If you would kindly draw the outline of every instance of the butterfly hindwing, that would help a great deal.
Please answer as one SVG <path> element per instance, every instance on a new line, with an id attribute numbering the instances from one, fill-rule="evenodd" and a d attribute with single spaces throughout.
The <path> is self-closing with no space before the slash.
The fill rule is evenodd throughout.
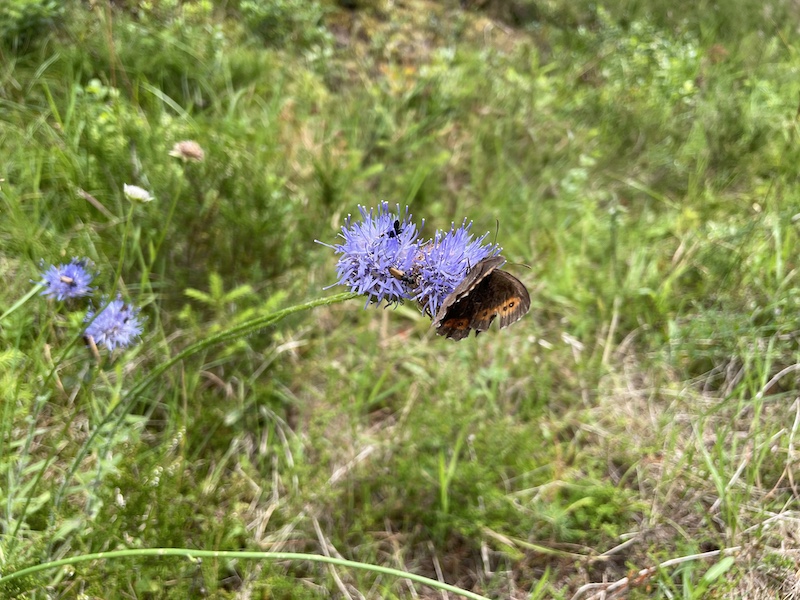
<path id="1" fill-rule="evenodd" d="M 488 330 L 495 318 L 500 316 L 500 328 L 506 327 L 520 319 L 530 309 L 530 296 L 523 283 L 511 274 L 497 269 L 504 261 L 500 256 L 486 258 L 477 264 L 445 300 L 439 309 L 433 322 L 438 334 L 457 340 L 467 337 L 472 328 L 478 333 Z"/>

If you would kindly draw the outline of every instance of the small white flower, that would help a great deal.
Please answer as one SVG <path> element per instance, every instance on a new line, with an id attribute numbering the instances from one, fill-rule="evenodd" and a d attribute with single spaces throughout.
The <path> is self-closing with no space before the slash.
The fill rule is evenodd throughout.
<path id="1" fill-rule="evenodd" d="M 124 184 L 124 194 L 129 201 L 134 202 L 140 202 L 144 203 L 151 202 L 154 198 L 147 190 L 135 185 Z"/>

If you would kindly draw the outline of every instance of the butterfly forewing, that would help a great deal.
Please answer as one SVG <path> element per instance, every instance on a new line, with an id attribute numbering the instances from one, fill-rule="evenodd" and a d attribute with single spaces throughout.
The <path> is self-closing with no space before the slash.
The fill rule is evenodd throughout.
<path id="1" fill-rule="evenodd" d="M 481 261 L 470 270 L 467 275 L 445 299 L 442 305 L 438 310 L 432 324 L 435 328 L 443 321 L 448 314 L 452 307 L 466 297 L 480 284 L 482 280 L 488 276 L 499 266 L 505 262 L 503 258 L 499 256 L 485 258 Z"/>

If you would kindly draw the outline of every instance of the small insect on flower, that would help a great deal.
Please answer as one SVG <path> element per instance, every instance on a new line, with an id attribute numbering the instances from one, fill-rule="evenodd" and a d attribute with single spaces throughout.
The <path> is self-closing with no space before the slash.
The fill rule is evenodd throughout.
<path id="1" fill-rule="evenodd" d="M 151 202 L 155 198 L 147 190 L 135 185 L 124 184 L 123 190 L 126 197 L 129 201 L 145 203 Z"/>
<path id="2" fill-rule="evenodd" d="M 60 301 L 72 298 L 78 298 L 90 295 L 94 290 L 89 286 L 95 275 L 87 270 L 91 262 L 87 259 L 73 258 L 70 263 L 50 266 L 47 270 L 42 273 L 42 279 L 38 283 L 46 287 L 41 295 L 51 296 Z"/>
<path id="3" fill-rule="evenodd" d="M 436 231 L 432 239 L 424 241 L 419 240 L 416 227 L 411 223 L 408 206 L 403 217 L 398 204 L 396 213 L 390 211 L 386 202 L 382 202 L 376 210 L 359 207 L 363 219 L 355 223 L 349 215 L 340 235 L 345 242 L 335 245 L 323 244 L 341 254 L 337 266 L 339 277 L 337 284 L 350 286 L 352 291 L 367 296 L 367 303 L 378 303 L 384 299 L 391 303 L 400 303 L 407 299 L 415 299 L 422 313 L 430 316 L 437 334 L 457 341 L 466 338 L 473 329 L 478 334 L 489 329 L 495 318 L 503 329 L 527 314 L 531 304 L 528 290 L 520 280 L 499 268 L 505 263 L 497 244 L 485 243 L 488 233 L 475 239 L 470 232 L 472 224 L 464 220 L 459 228 L 453 223 L 449 231 Z"/>
<path id="4" fill-rule="evenodd" d="M 117 348 L 125 348 L 133 344 L 142 333 L 142 327 L 138 317 L 139 309 L 130 304 L 125 304 L 120 297 L 110 302 L 105 298 L 99 311 L 89 310 L 83 322 L 89 323 L 84 334 L 90 341 L 98 346 L 105 346 L 110 352 Z"/>
<path id="5" fill-rule="evenodd" d="M 169 156 L 179 158 L 185 162 L 191 161 L 194 162 L 202 162 L 204 159 L 204 152 L 201 146 L 197 142 L 190 140 L 186 140 L 177 142 L 169 153 Z"/>
<path id="6" fill-rule="evenodd" d="M 387 234 L 390 238 L 394 238 L 402 234 L 403 230 L 400 223 L 399 219 L 395 219 L 392 230 L 388 231 Z"/>
<path id="7" fill-rule="evenodd" d="M 335 245 L 325 244 L 341 256 L 337 264 L 339 279 L 336 284 L 349 286 L 352 291 L 367 296 L 367 303 L 378 303 L 385 299 L 390 303 L 399 303 L 411 297 L 402 281 L 391 273 L 411 271 L 414 258 L 419 252 L 417 227 L 412 222 L 407 206 L 403 215 L 398 204 L 395 212 L 390 210 L 387 202 L 382 202 L 376 210 L 359 207 L 361 221 L 354 221 L 351 215 L 347 217 L 340 236 L 345 241 Z"/>

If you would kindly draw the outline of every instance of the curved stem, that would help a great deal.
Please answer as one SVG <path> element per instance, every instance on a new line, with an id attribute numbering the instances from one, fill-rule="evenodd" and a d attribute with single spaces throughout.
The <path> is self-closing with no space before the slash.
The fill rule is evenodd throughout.
<path id="1" fill-rule="evenodd" d="M 25 568 L 0 577 L 0 584 L 42 571 L 89 561 L 142 556 L 179 556 L 189 558 L 230 558 L 264 560 L 298 560 L 323 563 L 344 567 L 369 571 L 406 579 L 432 587 L 453 593 L 472 600 L 490 600 L 484 596 L 429 578 L 397 569 L 320 555 L 286 552 L 213 551 L 178 548 L 157 548 L 114 551 L 83 555 L 44 563 Z"/>

